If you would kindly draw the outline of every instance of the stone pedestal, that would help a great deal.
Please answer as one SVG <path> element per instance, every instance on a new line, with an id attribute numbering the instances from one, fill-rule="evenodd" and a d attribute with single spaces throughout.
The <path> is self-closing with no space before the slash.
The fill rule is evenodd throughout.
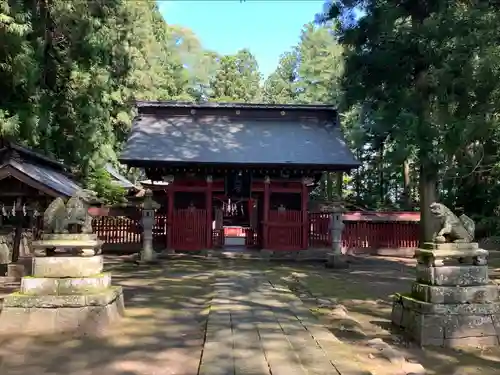
<path id="1" fill-rule="evenodd" d="M 326 267 L 329 268 L 342 269 L 349 268 L 349 264 L 342 253 L 342 233 L 345 226 L 342 219 L 342 209 L 339 207 L 334 207 L 332 214 L 330 216 L 330 222 L 329 227 L 331 235 L 332 241 L 332 252 L 328 254 L 327 258 Z"/>
<path id="2" fill-rule="evenodd" d="M 79 235 L 49 235 L 34 244 L 35 249 L 46 247 L 55 248 L 54 256 L 37 256 L 32 259 L 33 276 L 26 276 L 22 278 L 20 291 L 5 297 L 0 315 L 0 332 L 5 333 L 53 334 L 54 333 L 71 332 L 78 335 L 97 334 L 124 314 L 124 306 L 122 288 L 111 285 L 111 274 L 103 272 L 103 256 L 98 254 L 101 243 L 93 234 Z M 80 236 L 80 243 L 75 237 Z M 39 250 L 38 255 L 44 255 Z"/>
<path id="3" fill-rule="evenodd" d="M 349 264 L 346 259 L 345 255 L 341 254 L 330 253 L 327 257 L 327 261 L 325 265 L 327 269 L 328 268 L 343 269 L 349 268 Z"/>
<path id="4" fill-rule="evenodd" d="M 144 201 L 141 206 L 142 210 L 143 241 L 143 246 L 142 250 L 140 254 L 140 262 L 145 263 L 155 263 L 156 259 L 155 260 L 156 256 L 153 250 L 153 229 L 155 221 L 155 210 L 161 206 L 152 199 L 153 195 L 151 190 L 147 189 L 145 193 Z"/>
<path id="5" fill-rule="evenodd" d="M 412 338 L 423 346 L 463 347 L 468 346 L 493 346 L 500 345 L 500 303 L 498 286 L 489 282 L 487 262 L 488 252 L 479 248 L 476 243 L 437 244 L 428 243 L 416 251 L 418 262 L 416 273 L 416 280 L 409 295 L 397 294 L 394 299 L 392 314 L 392 323 L 400 327 Z"/>

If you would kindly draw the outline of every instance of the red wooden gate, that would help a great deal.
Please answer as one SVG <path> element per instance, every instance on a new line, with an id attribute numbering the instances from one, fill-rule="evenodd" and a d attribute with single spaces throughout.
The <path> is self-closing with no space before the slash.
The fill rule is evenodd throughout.
<path id="1" fill-rule="evenodd" d="M 205 209 L 177 209 L 179 210 L 174 210 L 172 224 L 172 237 L 171 244 L 173 249 L 182 251 L 195 250 L 202 250 L 207 248 L 207 213 Z"/>
<path id="2" fill-rule="evenodd" d="M 303 224 L 302 221 L 302 212 L 290 210 L 285 211 L 271 210 L 269 213 L 269 221 L 267 225 L 269 248 L 275 250 L 284 250 L 288 251 L 299 250 L 303 248 L 302 238 L 304 233 L 302 229 Z"/>

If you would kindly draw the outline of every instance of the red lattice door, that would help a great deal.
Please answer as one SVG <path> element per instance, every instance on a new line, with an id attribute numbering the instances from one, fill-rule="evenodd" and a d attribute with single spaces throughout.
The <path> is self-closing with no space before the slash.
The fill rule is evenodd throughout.
<path id="1" fill-rule="evenodd" d="M 172 245 L 173 249 L 178 250 L 194 251 L 206 249 L 207 247 L 207 213 L 205 209 L 177 209 L 179 210 L 174 210 L 172 224 Z"/>

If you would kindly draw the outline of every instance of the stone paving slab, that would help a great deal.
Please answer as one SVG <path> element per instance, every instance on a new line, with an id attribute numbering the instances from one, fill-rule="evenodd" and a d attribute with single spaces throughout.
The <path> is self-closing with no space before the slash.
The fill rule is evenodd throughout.
<path id="1" fill-rule="evenodd" d="M 239 276 L 219 278 L 215 285 L 215 293 L 208 319 L 205 346 L 202 356 L 199 375 L 225 374 L 238 375 L 357 375 L 363 373 L 352 366 L 340 372 L 337 367 L 334 349 L 336 345 L 342 345 L 336 337 L 324 327 L 289 289 L 279 285 L 271 285 L 261 272 L 254 272 Z"/>

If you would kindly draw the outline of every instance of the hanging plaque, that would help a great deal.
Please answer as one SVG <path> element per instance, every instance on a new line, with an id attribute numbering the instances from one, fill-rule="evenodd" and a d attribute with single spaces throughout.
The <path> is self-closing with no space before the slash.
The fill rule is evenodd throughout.
<path id="1" fill-rule="evenodd" d="M 225 190 L 226 195 L 230 198 L 249 198 L 251 194 L 251 175 L 249 172 L 237 171 L 230 171 L 226 177 Z"/>

